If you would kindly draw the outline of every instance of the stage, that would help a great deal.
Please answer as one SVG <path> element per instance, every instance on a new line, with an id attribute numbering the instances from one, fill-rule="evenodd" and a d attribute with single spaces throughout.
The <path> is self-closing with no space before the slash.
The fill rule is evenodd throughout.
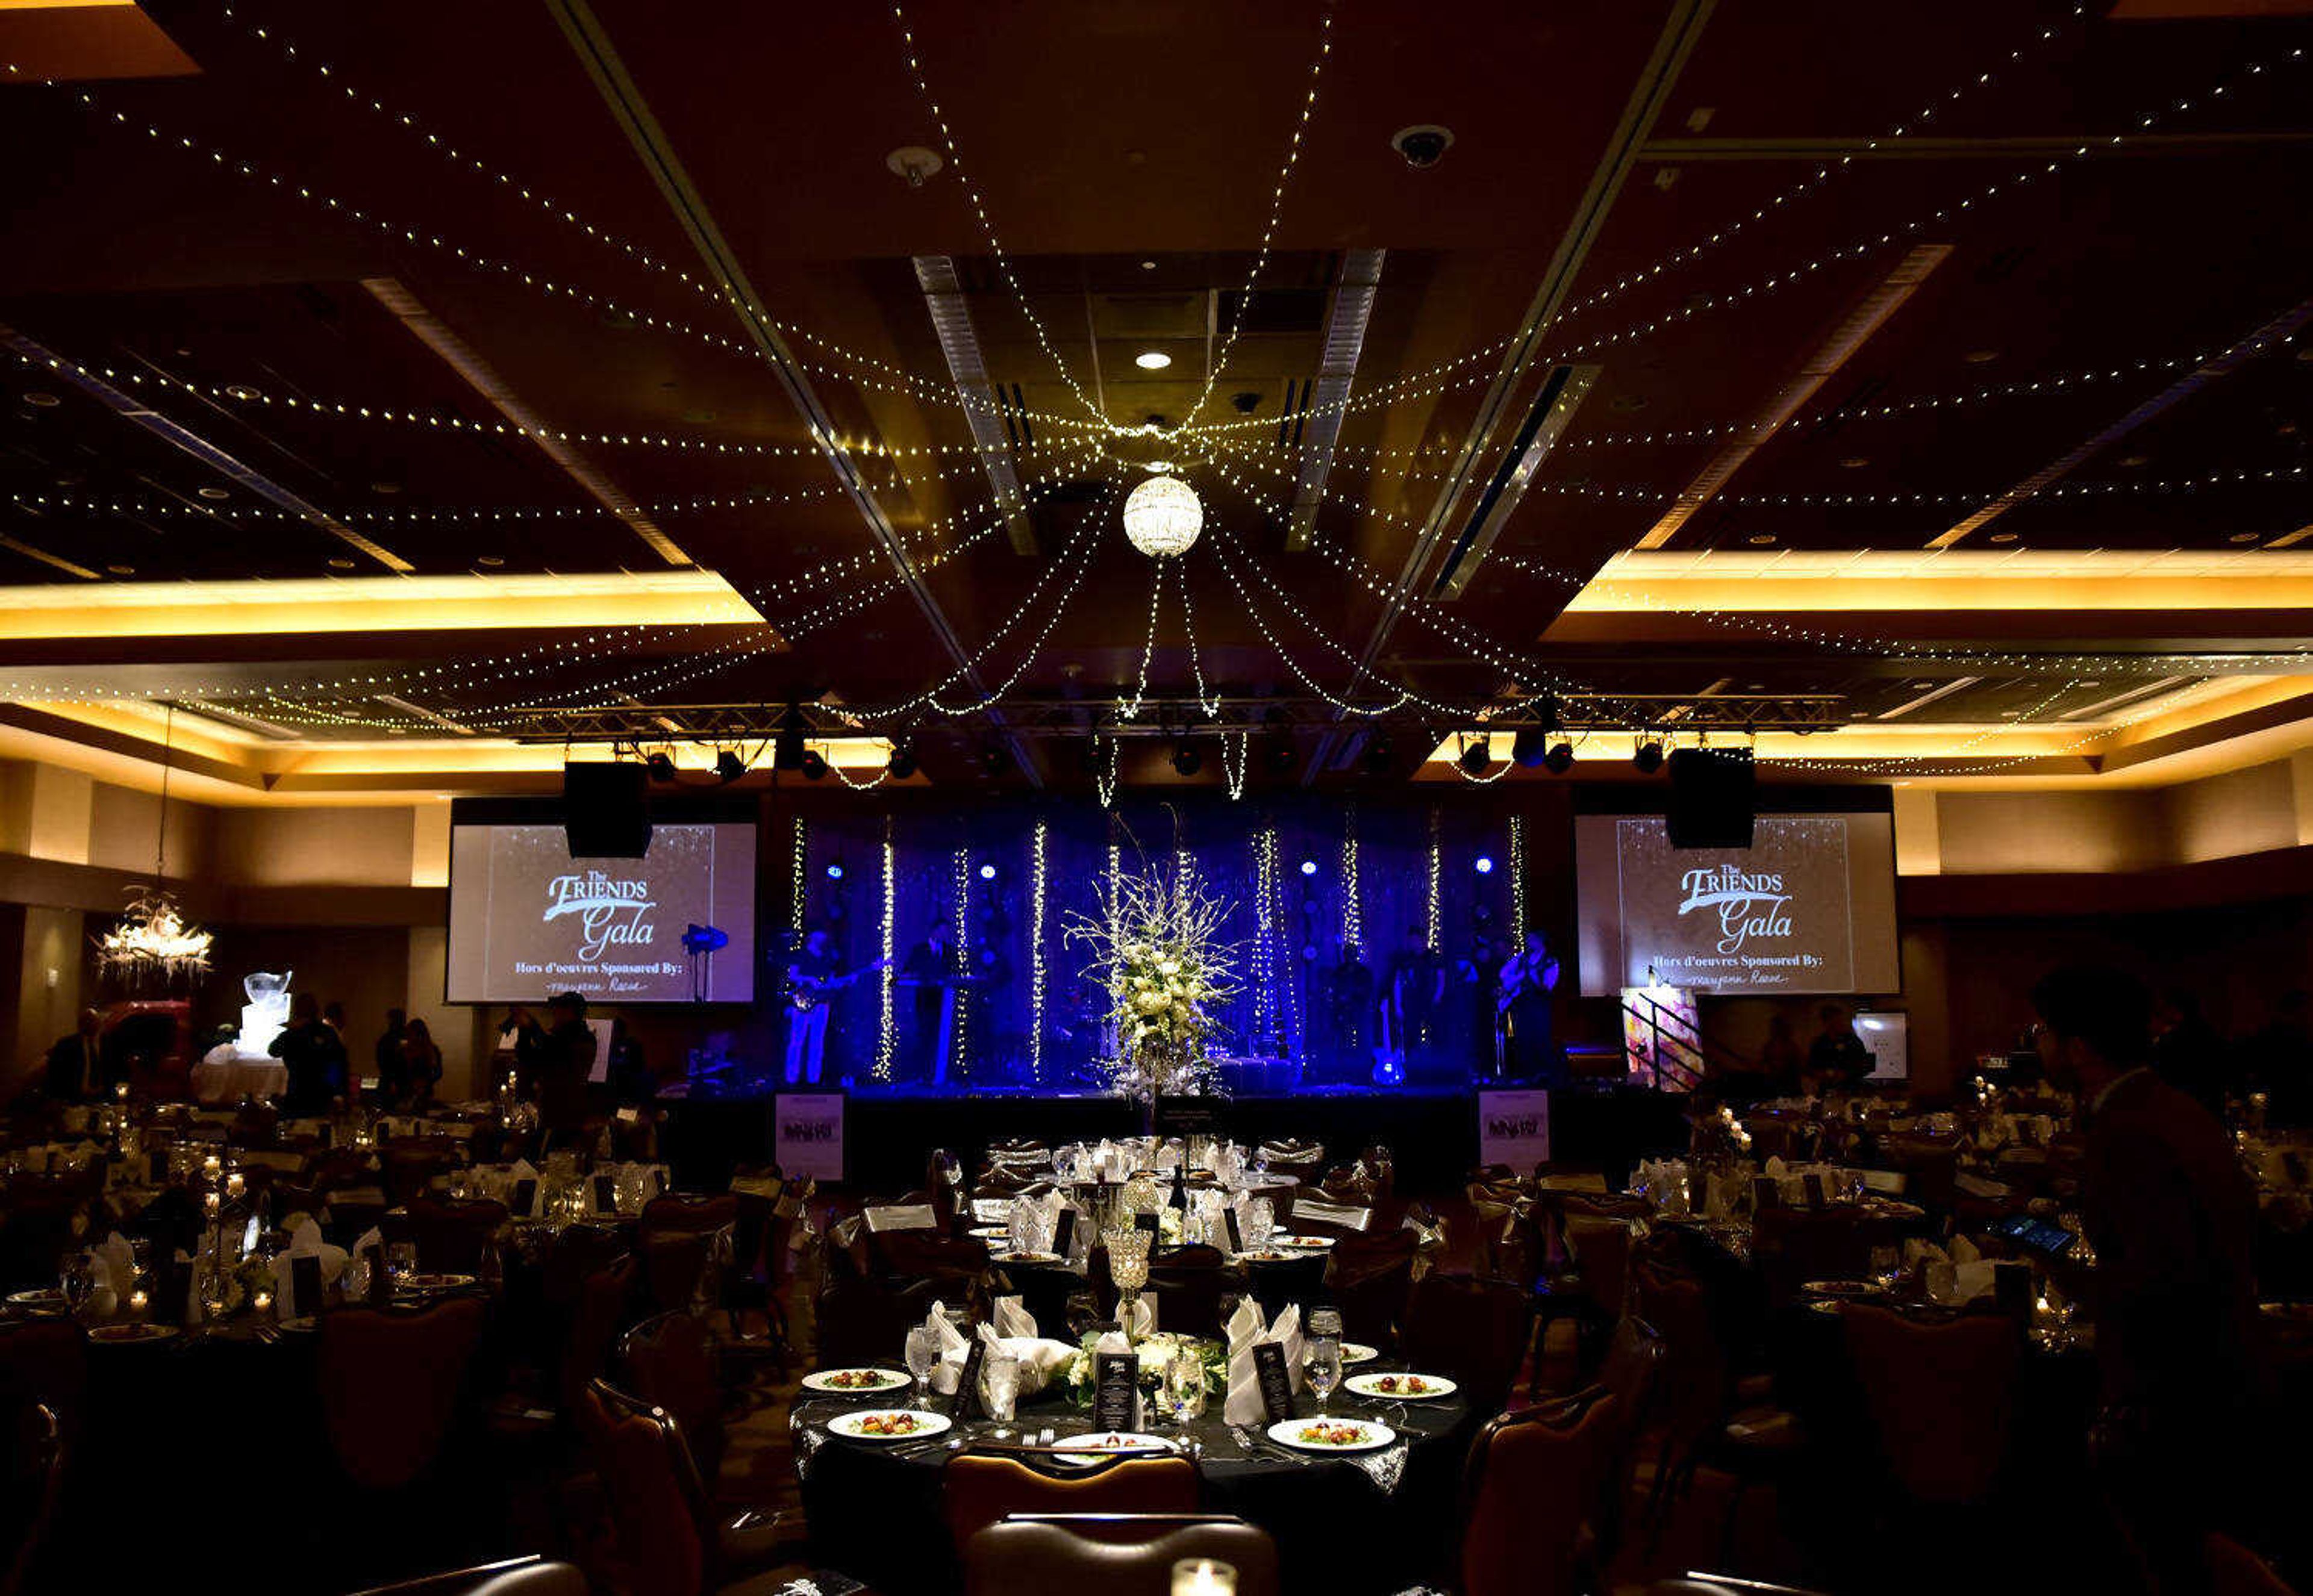
<path id="1" fill-rule="evenodd" d="M 1051 1144 L 1141 1134 L 1144 1107 L 1114 1094 L 982 1093 L 963 1096 L 888 1090 L 847 1094 L 844 1188 L 871 1195 L 892 1195 L 919 1187 L 930 1152 L 945 1147 L 974 1165 L 989 1144 L 1007 1137 L 1033 1137 Z M 1396 1163 L 1400 1195 L 1417 1197 L 1456 1190 L 1477 1160 L 1479 1094 L 1473 1090 L 1341 1088 L 1209 1099 L 1220 1132 L 1249 1145 L 1283 1135 L 1322 1139 L 1331 1162 L 1346 1162 L 1371 1144 L 1388 1146 Z M 1602 1171 L 1616 1185 L 1639 1157 L 1683 1153 L 1687 1142 L 1684 1096 L 1621 1086 L 1577 1085 L 1552 1092 L 1552 1164 Z M 767 1095 L 671 1103 L 662 1145 L 685 1184 L 720 1186 L 737 1165 L 770 1162 L 773 1098 Z"/>

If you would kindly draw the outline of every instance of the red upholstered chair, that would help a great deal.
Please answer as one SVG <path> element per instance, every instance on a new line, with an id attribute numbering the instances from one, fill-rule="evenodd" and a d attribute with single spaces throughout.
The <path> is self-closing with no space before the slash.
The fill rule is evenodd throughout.
<path id="1" fill-rule="evenodd" d="M 64 1469 L 65 1447 L 57 1415 L 46 1406 L 34 1402 L 0 1408 L 0 1443 L 8 1448 L 0 1461 L 6 1473 L 0 1477 L 0 1548 L 8 1548 L 0 1568 L 0 1596 L 14 1596 L 31 1588 L 30 1575 L 48 1540 L 55 1521 Z"/>
<path id="2" fill-rule="evenodd" d="M 1947 1507 L 1980 1504 L 1992 1494 L 2004 1462 L 2023 1348 L 2018 1326 L 2002 1315 L 1969 1315 L 1940 1324 L 1916 1324 L 1898 1314 L 1866 1305 L 1847 1304 L 1840 1314 L 1848 1351 L 1884 1458 L 1897 1486 L 1916 1505 Z"/>
<path id="3" fill-rule="evenodd" d="M 558 1365 L 558 1393 L 564 1413 L 573 1412 L 587 1384 L 605 1372 L 622 1330 L 629 1321 L 637 1294 L 638 1266 L 631 1258 L 621 1256 L 602 1268 L 587 1275 L 580 1284 Z"/>
<path id="4" fill-rule="evenodd" d="M 439 1574 L 373 1589 L 358 1596 L 589 1596 L 589 1587 L 583 1573 L 575 1565 L 532 1556 Z"/>
<path id="5" fill-rule="evenodd" d="M 1394 1346 L 1411 1302 L 1418 1239 L 1412 1231 L 1401 1227 L 1341 1241 L 1329 1252 L 1325 1279 L 1328 1293 L 1341 1314 L 1346 1337 L 1380 1347 Z"/>
<path id="6" fill-rule="evenodd" d="M 600 1380 L 590 1382 L 577 1403 L 578 1425 L 602 1480 L 619 1551 L 620 1587 L 633 1596 L 702 1596 L 732 1578 L 798 1555 L 804 1547 L 800 1536 L 782 1520 L 720 1521 L 676 1421 L 664 1411 Z"/>
<path id="7" fill-rule="evenodd" d="M 704 1326 L 693 1315 L 664 1311 L 629 1329 L 619 1345 L 619 1361 L 628 1390 L 673 1417 L 690 1448 L 699 1478 L 710 1494 L 716 1491 L 727 1438 L 723 1416 L 723 1394 L 715 1347 Z"/>
<path id="8" fill-rule="evenodd" d="M 1156 1253 L 1150 1261 L 1147 1288 L 1156 1296 L 1160 1329 L 1170 1332 L 1211 1337 L 1220 1334 L 1222 1300 L 1233 1293 L 1241 1295 L 1247 1286 L 1244 1271 L 1216 1247 L 1186 1246 Z"/>
<path id="9" fill-rule="evenodd" d="M 1575 1408 L 1561 1403 L 1498 1416 L 1488 1422 L 1473 1443 L 1464 1486 L 1460 1589 L 1464 1596 L 1570 1596 L 1579 1589 L 1585 1529 L 1592 1515 L 1618 1422 L 1614 1402 L 1603 1399 Z"/>
<path id="10" fill-rule="evenodd" d="M 347 1478 L 362 1489 L 389 1491 L 412 1485 L 429 1471 L 440 1455 L 465 1392 L 468 1370 L 484 1329 L 485 1303 L 470 1296 L 448 1298 L 417 1312 L 351 1307 L 327 1313 L 321 1320 L 319 1377 L 330 1444 Z"/>
<path id="11" fill-rule="evenodd" d="M 1278 1552 L 1269 1533 L 1240 1519 L 1223 1516 L 1118 1513 L 1014 1515 L 975 1534 L 965 1548 L 965 1596 L 1012 1596 L 1017 1592 L 1086 1591 L 1106 1596 L 1168 1596 L 1173 1564 L 1187 1558 L 1211 1558 L 1236 1569 L 1237 1596 L 1275 1596 L 1279 1589 Z"/>
<path id="12" fill-rule="evenodd" d="M 429 1272 L 480 1275 L 483 1254 L 509 1217 L 504 1204 L 489 1200 L 444 1201 L 419 1196 L 409 1199 L 402 1215 L 388 1215 L 380 1226 L 389 1240 L 408 1240 L 415 1243 L 419 1268 Z"/>
<path id="13" fill-rule="evenodd" d="M 1528 1293 L 1505 1282 L 1431 1274 L 1415 1285 L 1405 1319 L 1400 1349 L 1410 1366 L 1446 1373 L 1463 1385 L 1473 1407 L 1486 1412 L 1506 1402 L 1526 1356 L 1532 1335 L 1532 1307 Z"/>
<path id="14" fill-rule="evenodd" d="M 76 1443 L 89 1386 L 89 1350 L 85 1329 L 75 1320 L 60 1317 L 25 1320 L 0 1326 L 0 1406 L 45 1405 L 58 1418 L 63 1443 L 69 1449 Z"/>
<path id="15" fill-rule="evenodd" d="M 976 1534 L 1012 1514 L 1081 1513 L 1196 1513 L 1200 1500 L 1200 1478 L 1196 1464 L 1183 1456 L 1116 1459 L 1089 1471 L 1055 1478 L 1011 1457 L 978 1455 L 966 1451 L 951 1456 L 942 1474 L 942 1513 L 960 1557 Z"/>
<path id="16" fill-rule="evenodd" d="M 2227 1537 L 2214 1534 L 2208 1539 L 2206 1552 L 2208 1585 L 2211 1596 L 2296 1596 L 2295 1591 L 2251 1550 Z"/>

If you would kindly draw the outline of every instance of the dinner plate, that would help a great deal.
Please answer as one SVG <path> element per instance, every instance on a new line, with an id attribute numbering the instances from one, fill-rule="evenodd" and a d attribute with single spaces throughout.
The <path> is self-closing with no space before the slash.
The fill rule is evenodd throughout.
<path id="1" fill-rule="evenodd" d="M 1297 1251 L 1310 1252 L 1326 1250 L 1335 1246 L 1335 1238 L 1323 1236 L 1288 1234 L 1275 1234 L 1271 1238 L 1272 1245 Z"/>
<path id="2" fill-rule="evenodd" d="M 1104 1431 L 1064 1438 L 1055 1443 L 1051 1451 L 1059 1453 L 1085 1454 L 1088 1460 L 1100 1457 L 1174 1453 L 1179 1450 L 1176 1444 L 1166 1438 L 1142 1433 Z"/>
<path id="3" fill-rule="evenodd" d="M 831 1434 L 873 1443 L 893 1443 L 919 1440 L 939 1434 L 950 1429 L 953 1422 L 947 1416 L 919 1410 L 895 1409 L 872 1409 L 842 1415 L 830 1421 L 827 1427 Z M 911 1426 L 898 1434 L 879 1434 L 864 1426 L 903 1418 L 914 1421 Z"/>
<path id="4" fill-rule="evenodd" d="M 1341 1345 L 1341 1358 L 1345 1366 L 1353 1366 L 1376 1360 L 1380 1355 L 1377 1348 L 1363 1344 L 1343 1341 Z"/>
<path id="5" fill-rule="evenodd" d="M 146 1322 L 109 1324 L 93 1327 L 86 1333 L 91 1343 L 114 1345 L 136 1345 L 160 1341 L 176 1337 L 180 1332 L 173 1326 Z"/>
<path id="6" fill-rule="evenodd" d="M 1322 1420 L 1313 1417 L 1281 1422 L 1270 1425 L 1266 1433 L 1271 1442 L 1304 1452 L 1350 1454 L 1376 1451 L 1394 1443 L 1397 1435 L 1389 1426 L 1371 1420 L 1332 1417 Z M 1343 1434 L 1355 1432 L 1355 1438 L 1337 1442 L 1304 1439 L 1322 1430 Z"/>
<path id="7" fill-rule="evenodd" d="M 10 1293 L 5 1300 L 9 1305 L 23 1308 L 49 1311 L 62 1311 L 67 1306 L 63 1292 L 57 1288 L 33 1288 Z"/>
<path id="8" fill-rule="evenodd" d="M 1236 1255 L 1240 1262 L 1259 1263 L 1300 1262 L 1315 1255 L 1308 1253 L 1273 1248 L 1247 1250 Z"/>
<path id="9" fill-rule="evenodd" d="M 280 1330 L 302 1334 L 312 1333 L 318 1330 L 319 1323 L 318 1317 L 313 1315 L 287 1317 L 279 1320 L 277 1327 Z"/>
<path id="10" fill-rule="evenodd" d="M 846 1396 L 870 1394 L 902 1389 L 910 1383 L 908 1375 L 893 1371 L 880 1368 L 848 1368 L 816 1372 L 804 1376 L 800 1383 L 805 1390 L 826 1394 Z M 869 1374 L 877 1377 L 875 1383 L 862 1385 L 846 1385 L 832 1383 L 838 1376 Z"/>
<path id="11" fill-rule="evenodd" d="M 1858 1280 L 1818 1280 L 1803 1283 L 1801 1289 L 1804 1294 L 1825 1299 L 1857 1299 L 1876 1298 L 1886 1295 L 1886 1288 L 1876 1282 Z"/>
<path id="12" fill-rule="evenodd" d="M 1066 1261 L 1059 1254 L 1040 1251 L 991 1253 L 989 1262 L 1001 1265 L 1060 1265 Z"/>
<path id="13" fill-rule="evenodd" d="M 1000 1241 L 1008 1240 L 1010 1233 L 1009 1226 L 995 1225 L 971 1227 L 967 1232 L 969 1236 L 985 1241 Z"/>
<path id="14" fill-rule="evenodd" d="M 455 1290 L 474 1285 L 477 1278 L 472 1275 L 454 1273 L 417 1273 L 405 1276 L 399 1284 L 400 1289 L 413 1292 L 430 1293 Z"/>
<path id="15" fill-rule="evenodd" d="M 1343 1382 L 1344 1389 L 1357 1396 L 1386 1400 L 1438 1400 L 1453 1395 L 1458 1389 L 1456 1381 L 1441 1376 L 1402 1372 L 1353 1375 Z M 1421 1390 L 1403 1390 L 1403 1383 L 1410 1381 L 1420 1382 Z M 1390 1389 L 1392 1382 L 1397 1382 L 1401 1389 Z"/>

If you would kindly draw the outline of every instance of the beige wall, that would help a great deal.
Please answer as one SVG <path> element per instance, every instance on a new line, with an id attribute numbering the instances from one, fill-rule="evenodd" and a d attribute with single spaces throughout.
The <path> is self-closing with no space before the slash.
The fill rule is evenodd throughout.
<path id="1" fill-rule="evenodd" d="M 343 885 L 401 887 L 425 883 L 413 881 L 415 810 L 393 808 L 246 808 L 224 811 L 219 815 L 215 876 L 222 881 L 255 886 Z"/>
<path id="2" fill-rule="evenodd" d="M 2284 759 L 2164 788 L 2031 791 L 1898 790 L 1895 805 L 1898 868 L 1901 874 L 2065 873 L 2130 873 L 2295 846 L 2313 840 L 2313 759 Z"/>

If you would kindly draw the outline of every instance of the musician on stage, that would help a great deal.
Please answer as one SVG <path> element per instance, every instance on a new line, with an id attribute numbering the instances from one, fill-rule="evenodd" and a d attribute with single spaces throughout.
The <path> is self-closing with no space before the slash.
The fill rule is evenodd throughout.
<path id="1" fill-rule="evenodd" d="M 832 989 L 839 979 L 839 962 L 831 939 L 825 930 L 814 928 L 789 961 L 787 970 L 790 995 L 784 1080 L 789 1087 L 804 1082 L 815 1086 L 821 1082 Z"/>
<path id="2" fill-rule="evenodd" d="M 1561 974 L 1560 962 L 1549 951 L 1543 933 L 1529 929 L 1523 947 L 1500 967 L 1496 1009 L 1503 1044 L 1504 1070 L 1511 1079 L 1535 1079 L 1547 1084 L 1557 1084 L 1562 1071 L 1562 1057 L 1555 1045 L 1552 996 Z"/>
<path id="3" fill-rule="evenodd" d="M 952 981 L 957 972 L 949 922 L 945 915 L 936 915 L 928 925 L 925 937 L 910 951 L 901 967 L 901 978 L 913 987 L 914 1030 L 919 1049 L 928 1062 L 928 1083 L 944 1085 L 953 1042 L 945 1034 L 952 1009 Z"/>
<path id="4" fill-rule="evenodd" d="M 1429 946 L 1425 927 L 1409 925 L 1402 947 L 1392 960 L 1389 987 L 1384 997 L 1384 1019 L 1388 1032 L 1385 1045 L 1394 1060 L 1396 1079 L 1403 1080 L 1409 1065 L 1418 1070 L 1436 1049 L 1447 985 L 1447 967 L 1441 956 Z"/>

